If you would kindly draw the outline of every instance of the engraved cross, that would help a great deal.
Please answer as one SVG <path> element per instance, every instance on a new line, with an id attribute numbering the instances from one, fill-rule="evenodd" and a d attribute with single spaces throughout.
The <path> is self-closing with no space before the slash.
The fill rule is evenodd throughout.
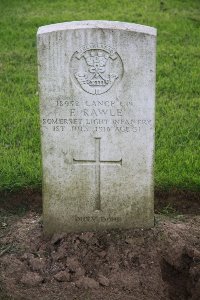
<path id="1" fill-rule="evenodd" d="M 101 165 L 118 165 L 122 166 L 122 159 L 117 161 L 109 161 L 101 160 L 100 153 L 100 146 L 101 138 L 95 138 L 95 159 L 91 160 L 81 160 L 73 159 L 73 163 L 75 164 L 94 165 L 95 167 L 95 173 L 96 189 L 95 206 L 95 210 L 101 210 Z"/>

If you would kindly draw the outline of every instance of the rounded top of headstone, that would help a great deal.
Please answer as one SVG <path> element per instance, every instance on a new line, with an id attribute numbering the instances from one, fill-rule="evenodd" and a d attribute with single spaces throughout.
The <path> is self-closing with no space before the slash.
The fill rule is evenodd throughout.
<path id="1" fill-rule="evenodd" d="M 91 29 L 95 28 L 117 30 L 121 30 L 132 31 L 156 36 L 157 31 L 156 28 L 142 25 L 133 23 L 130 23 L 115 21 L 95 20 L 91 20 L 89 21 L 77 21 L 60 23 L 43 26 L 39 27 L 37 34 L 39 35 L 56 31 L 70 30 L 77 29 Z"/>

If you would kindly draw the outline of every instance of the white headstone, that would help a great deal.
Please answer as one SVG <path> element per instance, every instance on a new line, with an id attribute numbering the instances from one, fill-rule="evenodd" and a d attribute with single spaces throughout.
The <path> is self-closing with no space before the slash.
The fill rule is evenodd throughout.
<path id="1" fill-rule="evenodd" d="M 156 29 L 136 24 L 105 21 L 84 21 L 80 22 L 70 22 L 40 27 L 38 31 L 38 55 L 41 124 L 42 136 L 43 182 L 43 206 L 44 228 L 46 233 L 94 230 L 100 230 L 112 228 L 150 227 L 154 225 L 153 192 L 154 129 L 155 75 Z"/>

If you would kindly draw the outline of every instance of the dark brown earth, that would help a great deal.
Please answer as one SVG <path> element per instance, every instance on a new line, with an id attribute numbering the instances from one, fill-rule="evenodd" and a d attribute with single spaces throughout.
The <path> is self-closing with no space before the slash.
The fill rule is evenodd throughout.
<path id="1" fill-rule="evenodd" d="M 136 229 L 123 231 L 117 230 L 103 232 L 99 233 L 91 232 L 55 235 L 49 239 L 43 236 L 41 213 L 41 194 L 34 191 L 23 191 L 23 193 L 1 194 L 0 207 L 0 299 L 5 300 L 11 299 L 64 300 L 78 299 L 85 300 L 164 300 L 200 300 L 200 209 L 198 193 L 182 193 L 175 191 L 168 193 L 156 192 L 156 226 L 149 230 Z"/>

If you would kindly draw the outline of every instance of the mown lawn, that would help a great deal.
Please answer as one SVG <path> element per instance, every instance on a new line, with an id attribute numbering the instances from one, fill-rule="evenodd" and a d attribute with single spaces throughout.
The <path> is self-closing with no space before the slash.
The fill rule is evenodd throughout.
<path id="1" fill-rule="evenodd" d="M 194 0 L 107 0 L 0 0 L 0 141 L 0 190 L 27 187 L 41 187 L 41 166 L 39 120 L 37 83 L 36 46 L 36 31 L 39 26 L 59 22 L 77 20 L 96 19 L 115 20 L 138 23 L 156 27 L 158 31 L 157 52 L 157 97 L 156 120 L 156 148 L 155 179 L 156 189 L 170 189 L 174 188 L 192 190 L 200 190 L 200 161 L 199 157 L 200 147 L 198 111 L 200 107 L 200 0 Z"/>

